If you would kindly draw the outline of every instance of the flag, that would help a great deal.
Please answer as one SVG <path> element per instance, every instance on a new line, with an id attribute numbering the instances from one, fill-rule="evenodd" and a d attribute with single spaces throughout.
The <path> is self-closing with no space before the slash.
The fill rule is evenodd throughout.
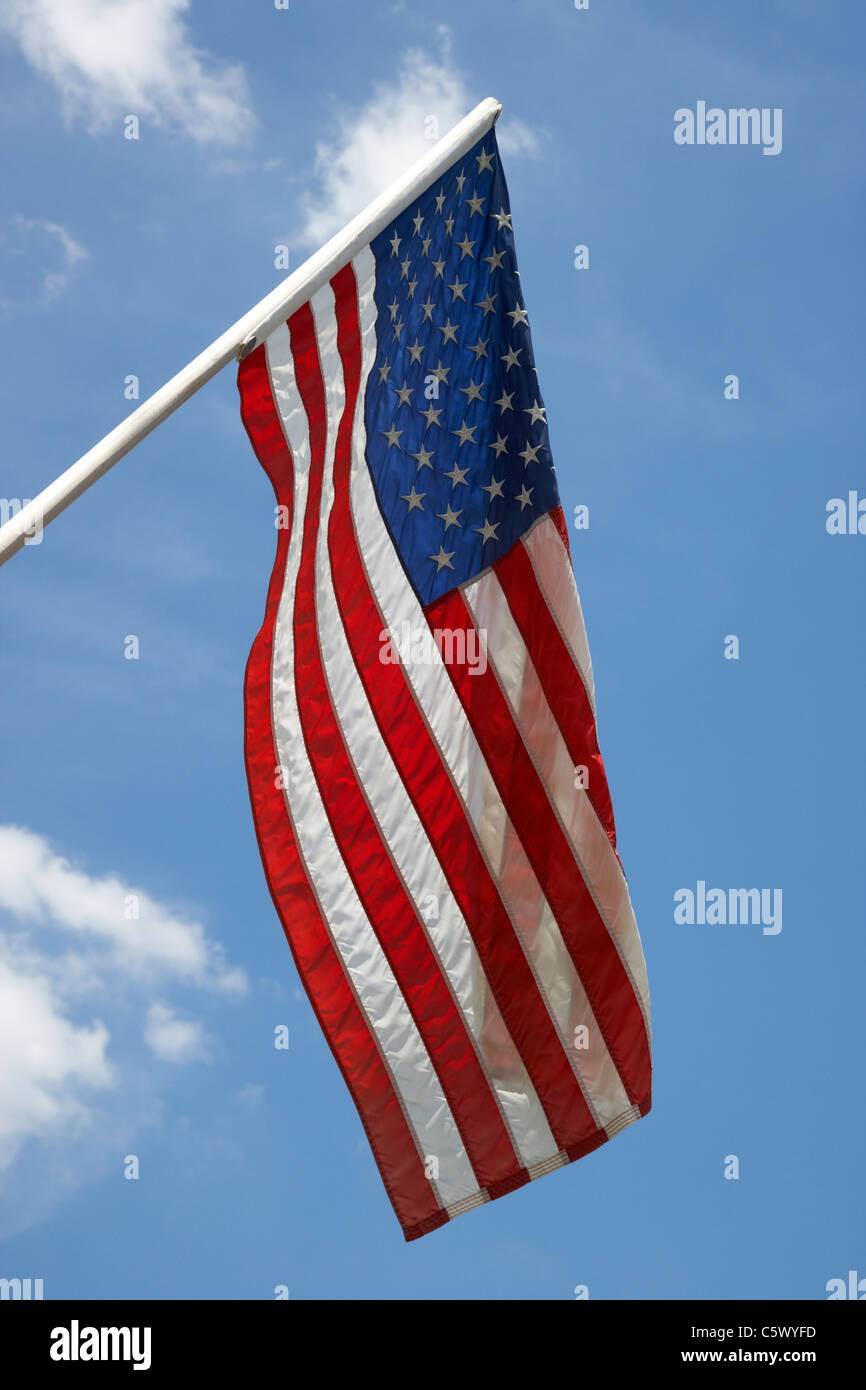
<path id="1" fill-rule="evenodd" d="M 596 735 L 593 678 L 517 266 L 507 190 L 492 130 L 240 362 L 242 421 L 276 494 L 277 548 L 263 624 L 251 651 L 245 681 L 245 752 L 253 814 L 266 877 L 305 988 L 359 1113 L 384 1184 L 407 1241 L 590 1152 L 650 1110 L 650 1016 L 644 957 L 616 844 L 613 810 Z"/>

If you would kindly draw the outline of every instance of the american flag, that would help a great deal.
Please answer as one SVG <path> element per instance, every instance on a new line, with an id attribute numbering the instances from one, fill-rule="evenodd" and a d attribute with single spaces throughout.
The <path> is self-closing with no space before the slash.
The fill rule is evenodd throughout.
<path id="1" fill-rule="evenodd" d="M 516 261 L 509 201 L 495 138 L 491 131 L 243 360 L 238 373 L 243 422 L 277 495 L 278 543 L 263 625 L 251 650 L 245 681 L 246 762 L 255 823 L 267 880 L 305 988 L 359 1112 L 383 1180 L 407 1241 L 588 1153 L 648 1111 L 651 1103 L 650 1013 L 644 958 L 617 847 L 610 796 L 597 741 L 592 672 Z"/>

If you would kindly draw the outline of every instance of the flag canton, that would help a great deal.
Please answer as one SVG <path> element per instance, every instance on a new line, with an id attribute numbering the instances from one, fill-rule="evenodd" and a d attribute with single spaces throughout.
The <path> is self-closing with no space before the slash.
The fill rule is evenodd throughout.
<path id="1" fill-rule="evenodd" d="M 508 194 L 492 130 L 371 243 L 376 263 L 377 349 L 366 392 L 367 456 L 381 510 L 408 575 L 423 605 L 429 604 L 492 565 L 543 515 L 559 504 L 546 420 L 516 262 Z"/>

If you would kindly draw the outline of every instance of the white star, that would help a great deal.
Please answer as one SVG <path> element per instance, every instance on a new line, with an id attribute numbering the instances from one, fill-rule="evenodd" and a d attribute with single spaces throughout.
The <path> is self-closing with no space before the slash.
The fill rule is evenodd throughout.
<path id="1" fill-rule="evenodd" d="M 517 456 L 523 458 L 525 467 L 537 461 L 537 456 L 541 445 L 536 446 L 532 446 L 527 442 L 526 449 Z"/>
<path id="2" fill-rule="evenodd" d="M 465 297 L 464 293 L 467 282 L 460 282 L 459 277 L 455 276 L 455 282 L 447 287 L 452 293 L 453 300 L 459 298 L 465 303 Z"/>
<path id="3" fill-rule="evenodd" d="M 409 388 L 404 377 L 404 383 L 402 388 L 397 388 L 398 405 L 411 405 L 411 396 L 414 388 Z"/>
<path id="4" fill-rule="evenodd" d="M 473 258 L 473 249 L 476 242 L 474 241 L 470 241 L 467 233 L 462 242 L 456 243 L 461 250 L 461 262 L 467 255 Z"/>
<path id="5" fill-rule="evenodd" d="M 484 200 L 477 197 L 477 189 L 472 198 L 465 200 L 467 205 L 471 208 L 470 217 L 476 214 L 482 214 L 482 205 Z"/>
<path id="6" fill-rule="evenodd" d="M 504 225 L 510 229 L 512 226 L 510 213 L 505 213 L 504 209 L 500 208 L 499 214 L 493 214 L 499 225 L 500 231 Z"/>
<path id="7" fill-rule="evenodd" d="M 395 320 L 399 309 L 399 305 L 396 294 L 393 303 L 387 306 L 390 313 L 392 324 Z"/>
<path id="8" fill-rule="evenodd" d="M 397 256 L 401 242 L 401 238 L 395 232 L 394 237 L 390 243 L 392 250 L 392 256 Z"/>
<path id="9" fill-rule="evenodd" d="M 489 264 L 491 268 L 491 272 L 500 268 L 504 257 L 505 252 L 500 252 L 494 249 L 490 256 L 483 258 L 484 262 Z"/>
<path id="10" fill-rule="evenodd" d="M 424 510 L 421 504 L 423 497 L 427 494 L 420 494 L 416 492 L 413 484 L 409 495 L 401 495 L 401 500 L 407 500 L 409 512 L 415 509 Z"/>
<path id="11" fill-rule="evenodd" d="M 467 443 L 475 443 L 474 434 L 478 426 L 468 427 L 464 419 L 460 428 L 451 432 L 458 436 L 460 445 Z"/>
<path id="12" fill-rule="evenodd" d="M 414 230 L 420 237 L 423 221 L 423 219 L 420 213 L 420 208 L 419 208 L 413 221 Z"/>
<path id="13" fill-rule="evenodd" d="M 526 506 L 531 505 L 531 494 L 534 489 L 527 489 L 525 483 L 520 494 L 516 495 L 515 500 L 519 502 L 521 506 L 521 511 L 525 509 Z"/>
<path id="14" fill-rule="evenodd" d="M 467 405 L 472 403 L 472 401 L 477 399 L 483 401 L 483 397 L 481 389 L 481 383 L 470 382 L 469 387 L 459 388 L 461 392 L 467 395 Z"/>
<path id="15" fill-rule="evenodd" d="M 422 351 L 423 351 L 421 345 L 418 345 L 417 336 L 414 345 L 407 346 L 407 350 L 413 362 L 420 363 Z"/>
<path id="16" fill-rule="evenodd" d="M 462 513 L 462 509 L 458 511 L 453 511 L 449 503 L 446 507 L 446 512 L 441 514 L 437 514 L 437 517 L 445 522 L 445 527 L 446 533 L 449 526 L 453 525 L 460 526 L 459 517 Z"/>
<path id="17" fill-rule="evenodd" d="M 503 389 L 502 395 L 495 403 L 499 406 L 501 414 L 508 410 L 514 410 L 511 403 L 515 392 L 508 393 Z"/>
<path id="18" fill-rule="evenodd" d="M 498 434 L 496 441 L 488 445 L 488 448 L 495 450 L 497 458 L 503 453 L 507 451 L 507 446 L 505 438 L 500 434 Z"/>
<path id="19" fill-rule="evenodd" d="M 431 263 L 436 276 L 441 278 L 444 274 L 445 262 L 441 258 Z"/>
<path id="20" fill-rule="evenodd" d="M 450 340 L 456 343 L 457 339 L 457 326 L 451 324 L 449 318 L 444 326 L 437 326 L 439 331 L 444 332 L 443 345 L 447 344 Z"/>
<path id="21" fill-rule="evenodd" d="M 451 561 L 455 552 L 444 553 L 444 549 L 441 545 L 438 555 L 431 555 L 428 558 L 437 564 L 437 573 L 445 567 L 453 569 Z"/>
<path id="22" fill-rule="evenodd" d="M 528 324 L 528 314 L 525 308 L 518 306 L 506 315 L 512 318 L 515 328 L 519 323 L 523 325 Z"/>
<path id="23" fill-rule="evenodd" d="M 387 378 L 390 371 L 390 364 L 385 363 L 385 364 L 379 366 L 378 369 L 380 377 L 380 381 L 383 383 L 387 383 Z"/>
<path id="24" fill-rule="evenodd" d="M 437 410 L 433 407 L 431 402 L 427 411 L 420 412 L 421 416 L 427 421 L 427 428 L 435 425 L 441 428 L 439 418 L 442 412 L 442 408 Z"/>
<path id="25" fill-rule="evenodd" d="M 444 225 L 446 232 L 449 237 L 453 235 L 454 220 L 453 216 L 449 216 L 445 221 Z"/>
<path id="26" fill-rule="evenodd" d="M 504 497 L 503 484 L 504 480 L 496 480 L 495 477 L 491 477 L 491 483 L 481 489 L 489 493 L 491 503 L 497 497 Z"/>
<path id="27" fill-rule="evenodd" d="M 493 156 L 486 153 L 482 148 L 481 154 L 475 157 L 479 167 L 479 175 L 486 169 L 493 171 Z"/>
<path id="28" fill-rule="evenodd" d="M 500 523 L 492 524 L 486 519 L 482 528 L 474 528 L 475 532 L 481 535 L 483 544 L 492 539 L 497 540 L 498 538 L 496 533 Z"/>
<path id="29" fill-rule="evenodd" d="M 465 184 L 465 176 L 462 170 L 460 174 L 457 179 L 457 192 L 458 194 L 462 193 L 464 182 Z"/>
<path id="30" fill-rule="evenodd" d="M 424 315 L 424 321 L 428 321 L 432 322 L 432 315 L 435 305 L 429 300 L 428 296 L 428 300 L 420 306 Z"/>
<path id="31" fill-rule="evenodd" d="M 444 206 L 445 198 L 444 192 L 440 190 L 440 194 L 436 197 L 436 211 L 441 214 L 443 206 Z"/>
<path id="32" fill-rule="evenodd" d="M 449 477 L 452 481 L 452 487 L 461 484 L 468 485 L 466 478 L 466 474 L 468 471 L 468 467 L 461 469 L 455 461 L 453 470 L 449 473 L 445 473 L 444 476 Z"/>
<path id="33" fill-rule="evenodd" d="M 490 340 L 481 340 L 480 334 L 476 344 L 468 349 L 475 354 L 476 364 L 481 357 L 487 357 L 487 349 Z"/>
<path id="34" fill-rule="evenodd" d="M 540 406 L 536 398 L 531 407 L 525 408 L 523 413 L 529 413 L 532 417 L 530 424 L 533 424 L 540 420 L 546 424 L 545 408 Z"/>
<path id="35" fill-rule="evenodd" d="M 518 357 L 523 348 L 509 348 L 508 353 L 500 358 L 505 364 L 507 371 L 513 366 L 518 365 Z"/>
<path id="36" fill-rule="evenodd" d="M 390 431 L 383 431 L 384 436 L 388 439 L 388 447 L 397 446 L 399 443 L 399 438 L 404 431 L 395 429 L 395 425 L 393 422 Z"/>
<path id="37" fill-rule="evenodd" d="M 422 242 L 422 253 L 426 258 L 429 254 L 429 250 L 432 239 L 428 234 Z"/>
<path id="38" fill-rule="evenodd" d="M 447 377 L 451 369 L 450 367 L 442 367 L 441 360 L 437 360 L 437 368 L 430 370 L 429 375 L 436 377 L 439 382 L 447 386 Z"/>
<path id="39" fill-rule="evenodd" d="M 401 269 L 401 279 L 408 279 L 409 271 L 411 267 L 410 261 L 407 256 L 407 259 L 400 263 Z"/>
<path id="40" fill-rule="evenodd" d="M 431 451 L 428 451 L 421 445 L 418 452 L 410 455 L 418 460 L 418 472 L 424 467 L 432 468 L 430 461 L 433 455 Z"/>
<path id="41" fill-rule="evenodd" d="M 489 292 L 484 301 L 481 301 L 476 304 L 476 307 L 481 307 L 485 316 L 494 311 L 496 295 L 491 296 Z"/>

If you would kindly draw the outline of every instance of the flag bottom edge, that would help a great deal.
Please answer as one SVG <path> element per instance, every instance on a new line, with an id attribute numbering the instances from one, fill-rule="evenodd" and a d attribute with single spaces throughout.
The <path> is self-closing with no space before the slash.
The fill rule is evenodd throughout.
<path id="1" fill-rule="evenodd" d="M 651 1098 L 637 1104 L 633 1104 L 608 1124 L 584 1139 L 531 1166 L 518 1169 L 498 1182 L 494 1188 L 485 1187 L 434 1213 L 419 1222 L 402 1227 L 405 1240 L 409 1242 L 442 1227 L 453 1219 L 499 1198 L 514 1190 L 576 1161 L 597 1149 L 648 1113 L 651 1108 Z"/>

